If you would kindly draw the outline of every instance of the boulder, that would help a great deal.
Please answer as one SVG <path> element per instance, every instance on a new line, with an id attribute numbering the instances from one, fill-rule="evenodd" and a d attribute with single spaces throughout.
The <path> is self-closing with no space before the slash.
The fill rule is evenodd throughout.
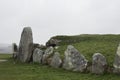
<path id="1" fill-rule="evenodd" d="M 84 72 L 84 70 L 85 70 L 87 66 L 87 62 L 88 62 L 83 55 L 79 53 L 80 52 L 71 45 L 68 45 L 68 46 L 65 52 L 65 56 L 63 64 L 63 68 L 67 70 L 77 71 Z"/>
<path id="2" fill-rule="evenodd" d="M 51 38 L 46 44 L 47 47 L 53 46 L 52 47 L 58 46 L 58 45 L 60 41 L 60 40 L 55 39 Z"/>
<path id="3" fill-rule="evenodd" d="M 91 69 L 92 73 L 97 74 L 103 74 L 105 72 L 107 64 L 106 58 L 101 54 L 99 53 L 95 53 L 92 57 L 92 71 Z"/>
<path id="4" fill-rule="evenodd" d="M 60 59 L 60 54 L 57 52 L 55 52 L 52 58 L 50 65 L 51 66 L 55 68 L 59 68 L 61 66 L 62 62 L 61 57 Z"/>
<path id="5" fill-rule="evenodd" d="M 38 63 L 42 63 L 43 51 L 37 48 L 36 48 L 33 53 L 33 62 Z"/>
<path id="6" fill-rule="evenodd" d="M 114 61 L 113 66 L 114 66 L 113 73 L 120 74 L 120 43 L 117 49 Z"/>
<path id="7" fill-rule="evenodd" d="M 19 61 L 24 62 L 29 62 L 31 60 L 33 48 L 33 40 L 32 31 L 30 27 L 26 27 L 22 30 L 24 31 L 22 32 L 20 41 L 19 46 L 18 56 L 17 57 Z"/>
<path id="8" fill-rule="evenodd" d="M 42 60 L 43 65 L 44 64 L 48 64 L 48 61 L 49 63 L 51 59 L 50 58 L 52 57 L 54 50 L 54 48 L 53 47 L 49 47 L 45 50 Z"/>

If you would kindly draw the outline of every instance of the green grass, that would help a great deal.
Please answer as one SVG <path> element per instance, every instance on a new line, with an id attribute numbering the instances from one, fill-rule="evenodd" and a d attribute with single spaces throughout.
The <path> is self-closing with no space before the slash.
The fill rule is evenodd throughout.
<path id="1" fill-rule="evenodd" d="M 8 59 L 6 56 L 4 57 L 10 61 L 0 63 L 0 80 L 119 80 L 120 78 L 120 76 L 118 75 L 112 74 L 96 75 L 89 73 L 88 74 L 84 73 L 75 72 L 67 71 L 63 69 L 55 69 L 51 67 L 44 65 L 29 63 L 31 64 L 26 63 L 22 63 L 18 62 L 19 63 L 14 63 L 14 61 L 8 57 Z"/>
<path id="2" fill-rule="evenodd" d="M 4 54 L 0 53 L 0 59 L 7 59 L 11 57 L 13 56 L 10 54 Z"/>

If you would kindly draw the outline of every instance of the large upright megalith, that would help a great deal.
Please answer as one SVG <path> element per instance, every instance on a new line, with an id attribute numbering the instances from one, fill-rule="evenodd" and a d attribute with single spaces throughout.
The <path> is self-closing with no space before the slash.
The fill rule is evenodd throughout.
<path id="1" fill-rule="evenodd" d="M 30 27 L 26 27 L 22 30 L 24 31 L 22 32 L 20 41 L 19 45 L 19 49 L 18 56 L 17 55 L 18 60 L 20 60 L 22 62 L 29 62 L 31 58 L 32 54 L 33 44 L 33 40 L 32 31 Z"/>

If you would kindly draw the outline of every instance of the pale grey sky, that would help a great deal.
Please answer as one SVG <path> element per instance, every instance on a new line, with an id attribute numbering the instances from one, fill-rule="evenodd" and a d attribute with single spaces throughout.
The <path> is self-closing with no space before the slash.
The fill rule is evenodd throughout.
<path id="1" fill-rule="evenodd" d="M 19 43 L 20 37 L 23 27 L 28 26 L 30 26 L 31 27 L 33 32 L 34 42 L 42 44 L 46 42 L 51 36 L 60 35 L 69 35 L 88 34 L 95 34 L 93 33 L 99 34 L 103 34 L 101 33 L 108 34 L 120 34 L 120 0 L 0 0 L 0 43 L 10 43 L 14 42 Z"/>

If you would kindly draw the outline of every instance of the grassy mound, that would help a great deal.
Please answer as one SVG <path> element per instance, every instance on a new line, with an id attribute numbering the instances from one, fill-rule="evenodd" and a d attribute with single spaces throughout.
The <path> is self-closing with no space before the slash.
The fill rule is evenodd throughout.
<path id="1" fill-rule="evenodd" d="M 92 55 L 95 53 L 100 53 L 104 55 L 107 59 L 108 64 L 111 66 L 113 65 L 113 63 L 116 52 L 118 45 L 120 42 L 120 35 L 109 35 L 111 34 L 105 35 L 93 35 L 83 34 L 85 35 L 70 36 L 56 36 L 51 38 L 56 39 L 62 41 L 59 43 L 59 47 L 60 46 L 58 50 L 61 54 L 63 58 L 64 54 L 64 52 L 67 47 L 67 45 L 72 45 L 77 49 L 78 49 L 80 53 L 82 53 L 91 63 L 92 57 Z"/>

